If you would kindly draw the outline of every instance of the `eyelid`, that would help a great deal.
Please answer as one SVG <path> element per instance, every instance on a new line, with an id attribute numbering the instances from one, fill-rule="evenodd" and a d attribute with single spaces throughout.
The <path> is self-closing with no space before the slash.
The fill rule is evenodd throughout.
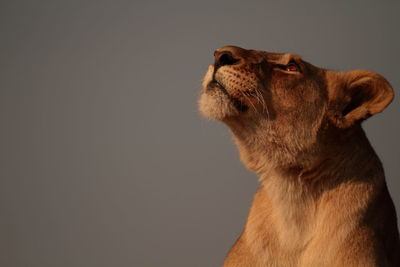
<path id="1" fill-rule="evenodd" d="M 291 60 L 285 65 L 287 66 L 291 64 L 293 64 L 297 66 L 298 68 L 299 66 L 299 65 L 296 61 L 292 59 L 293 60 Z"/>
<path id="2" fill-rule="evenodd" d="M 283 70 L 286 70 L 287 66 L 288 65 L 282 64 L 275 64 L 275 66 Z"/>

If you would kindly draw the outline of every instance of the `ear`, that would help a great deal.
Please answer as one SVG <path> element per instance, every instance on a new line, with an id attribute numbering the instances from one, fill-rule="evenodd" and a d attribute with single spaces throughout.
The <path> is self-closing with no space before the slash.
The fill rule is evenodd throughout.
<path id="1" fill-rule="evenodd" d="M 339 79 L 341 80 L 339 88 L 335 88 L 338 92 L 332 93 L 335 97 L 333 106 L 335 115 L 334 123 L 341 128 L 349 127 L 355 123 L 368 118 L 373 115 L 382 111 L 390 104 L 394 96 L 393 90 L 390 84 L 380 75 L 372 72 L 360 70 L 340 73 Z"/>

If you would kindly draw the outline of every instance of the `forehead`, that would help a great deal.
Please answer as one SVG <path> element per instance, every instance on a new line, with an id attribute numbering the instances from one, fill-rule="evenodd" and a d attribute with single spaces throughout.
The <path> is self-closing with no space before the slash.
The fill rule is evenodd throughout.
<path id="1" fill-rule="evenodd" d="M 275 62 L 288 62 L 292 60 L 299 61 L 300 61 L 303 59 L 298 55 L 290 53 L 272 53 L 264 52 L 268 55 L 267 56 L 268 61 Z"/>
<path id="2" fill-rule="evenodd" d="M 272 64 L 276 64 L 287 65 L 289 62 L 294 61 L 301 66 L 304 73 L 320 73 L 321 71 L 325 71 L 324 69 L 316 66 L 308 62 L 303 60 L 301 56 L 291 53 L 281 53 L 271 52 L 256 50 L 245 50 L 245 54 L 249 60 L 249 62 L 256 63 L 267 62 Z"/>
<path id="3" fill-rule="evenodd" d="M 256 50 L 247 50 L 245 54 L 248 58 L 252 58 L 256 61 L 266 61 L 279 64 L 286 64 L 292 60 L 298 62 L 303 62 L 302 58 L 299 55 L 291 53 L 279 53 L 271 52 Z"/>

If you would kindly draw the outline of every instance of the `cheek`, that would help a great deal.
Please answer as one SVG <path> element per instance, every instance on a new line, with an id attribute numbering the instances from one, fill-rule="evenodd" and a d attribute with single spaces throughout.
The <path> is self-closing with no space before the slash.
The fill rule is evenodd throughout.
<path id="1" fill-rule="evenodd" d="M 270 92 L 272 92 L 271 97 L 272 103 L 276 109 L 280 110 L 284 112 L 290 111 L 294 109 L 297 109 L 299 106 L 303 101 L 302 97 L 298 94 L 292 90 L 289 90 L 285 88 L 279 87 L 281 86 L 277 86 Z"/>
<path id="2" fill-rule="evenodd" d="M 310 134 L 311 129 L 315 128 L 320 122 L 321 115 L 325 113 L 325 101 L 323 96 L 317 93 L 303 93 L 306 91 L 300 92 L 290 92 L 283 90 L 275 93 L 273 101 L 275 112 L 276 110 L 276 123 L 291 130 L 288 130 L 288 132 L 302 133 L 307 135 Z"/>
<path id="3" fill-rule="evenodd" d="M 286 81 L 281 83 L 276 84 L 272 89 L 272 101 L 278 106 L 285 111 L 290 111 L 294 109 L 298 110 L 302 110 L 321 106 L 324 102 L 324 95 L 318 86 L 312 82 L 306 82 L 298 85 L 295 81 L 290 83 Z"/>

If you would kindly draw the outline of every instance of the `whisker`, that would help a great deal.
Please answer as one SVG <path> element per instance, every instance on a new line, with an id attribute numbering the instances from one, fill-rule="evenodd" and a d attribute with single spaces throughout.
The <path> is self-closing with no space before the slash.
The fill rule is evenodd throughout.
<path id="1" fill-rule="evenodd" d="M 248 92 L 250 96 L 254 97 L 257 101 L 258 102 L 262 104 L 262 105 L 264 109 L 264 105 L 263 102 L 264 102 L 262 97 L 260 96 L 258 91 L 255 90 L 251 92 L 246 91 Z M 257 109 L 257 113 L 261 113 L 258 111 Z"/>
<path id="2" fill-rule="evenodd" d="M 260 92 L 256 89 L 254 90 L 257 101 L 262 104 L 264 110 L 264 101 L 261 95 L 260 96 Z"/>
<path id="3" fill-rule="evenodd" d="M 266 104 L 265 100 L 262 95 L 262 91 L 261 93 L 258 88 L 255 88 L 255 91 L 257 95 L 257 99 L 259 99 L 261 104 L 262 104 L 263 108 L 263 111 L 265 111 L 267 115 L 267 118 L 270 119 L 270 116 L 267 104 Z"/>
<path id="4" fill-rule="evenodd" d="M 250 97 L 247 97 L 245 93 L 241 90 L 238 90 L 241 94 L 244 98 L 245 97 L 252 106 L 254 110 L 254 111 L 258 113 L 258 111 L 252 102 L 249 98 Z"/>

